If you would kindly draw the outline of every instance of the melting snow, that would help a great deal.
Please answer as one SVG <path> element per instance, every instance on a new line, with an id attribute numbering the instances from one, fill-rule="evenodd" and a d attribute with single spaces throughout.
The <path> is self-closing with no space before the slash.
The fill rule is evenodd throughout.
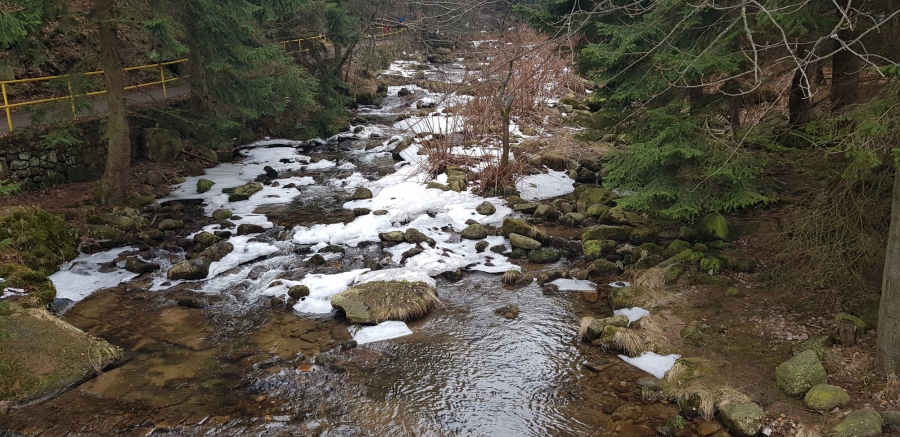
<path id="1" fill-rule="evenodd" d="M 560 291 L 592 291 L 596 290 L 597 284 L 587 280 L 565 279 L 558 279 L 548 283 L 557 286 Z"/>
<path id="2" fill-rule="evenodd" d="M 624 355 L 618 355 L 623 361 L 649 373 L 658 379 L 662 379 L 667 371 L 673 367 L 677 359 L 681 358 L 681 355 L 674 354 L 662 356 L 652 352 L 644 352 L 641 356 L 633 358 L 628 357 Z"/>
<path id="3" fill-rule="evenodd" d="M 110 272 L 100 272 L 101 265 L 113 262 L 123 252 L 135 249 L 130 247 L 124 247 L 90 255 L 82 254 L 75 259 L 63 265 L 60 270 L 49 277 L 57 291 L 56 297 L 62 299 L 68 299 L 76 302 L 81 300 L 98 290 L 118 286 L 119 283 L 133 279 L 139 275 L 124 270 L 124 263 L 117 263 L 118 269 Z"/>
<path id="4" fill-rule="evenodd" d="M 396 338 L 412 334 L 412 332 L 404 322 L 400 321 L 386 321 L 374 326 L 361 327 L 353 331 L 353 338 L 359 345 L 363 344 L 390 339 Z M 351 326 L 351 329 L 356 328 Z"/>
<path id="5" fill-rule="evenodd" d="M 626 308 L 622 309 L 614 310 L 614 315 L 623 315 L 629 318 L 629 322 L 633 322 L 650 315 L 650 311 L 639 307 L 635 307 L 631 308 Z"/>
<path id="6" fill-rule="evenodd" d="M 563 172 L 549 170 L 546 174 L 531 175 L 523 178 L 517 183 L 516 187 L 520 192 L 522 198 L 529 201 L 546 199 L 561 196 L 574 192 L 574 181 Z"/>

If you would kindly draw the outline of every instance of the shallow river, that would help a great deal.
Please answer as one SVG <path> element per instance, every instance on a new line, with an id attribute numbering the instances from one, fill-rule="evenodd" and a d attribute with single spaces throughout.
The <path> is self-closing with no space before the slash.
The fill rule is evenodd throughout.
<path id="1" fill-rule="evenodd" d="M 265 225 L 266 233 L 233 242 L 242 255 L 205 281 L 169 283 L 162 274 L 133 278 L 119 286 L 88 293 L 82 289 L 62 294 L 77 302 L 64 316 L 67 321 L 126 349 L 127 362 L 58 397 L 0 416 L 0 429 L 28 435 L 310 435 L 337 436 L 648 436 L 677 413 L 673 405 L 643 403 L 635 381 L 646 374 L 575 338 L 580 317 L 611 315 L 604 299 L 572 291 L 546 294 L 536 283 L 520 288 L 503 287 L 498 272 L 517 267 L 500 255 L 478 255 L 456 234 L 481 199 L 467 194 L 429 200 L 416 192 L 416 201 L 403 200 L 401 193 L 379 201 L 378 191 L 387 192 L 402 183 L 421 184 L 413 176 L 389 178 L 399 168 L 389 153 L 391 137 L 409 135 L 409 131 L 385 121 L 405 110 L 393 87 L 385 109 L 363 109 L 362 114 L 386 124 L 371 124 L 355 135 L 345 135 L 317 145 L 271 142 L 257 145 L 244 161 L 209 170 L 227 182 L 257 175 L 265 164 L 280 172 L 278 188 L 268 187 L 242 206 L 225 202 L 221 197 L 204 197 L 205 204 L 189 201 L 196 178 L 189 179 L 168 204 L 207 215 L 218 206 L 234 209 L 245 222 Z M 365 268 L 410 269 L 436 276 L 442 265 L 468 267 L 463 279 L 454 283 L 438 277 L 436 284 L 442 304 L 425 318 L 407 325 L 413 334 L 342 349 L 355 327 L 329 310 L 327 296 L 291 307 L 271 308 L 270 300 L 294 284 L 344 286 L 365 275 Z M 399 263 L 400 249 L 384 249 L 362 234 L 383 228 L 403 229 L 415 225 L 436 239 L 444 249 Z M 370 215 L 354 219 L 349 195 L 358 186 L 373 186 L 377 197 L 370 202 L 389 211 L 386 225 Z M 122 260 L 138 250 L 123 252 L 103 270 L 86 260 L 69 271 L 98 278 L 121 272 Z M 337 243 L 347 252 L 343 255 L 327 254 L 324 266 L 306 262 L 328 243 Z M 180 260 L 178 254 L 156 249 L 141 254 L 167 267 Z M 518 317 L 508 321 L 493 310 L 512 302 L 522 309 Z M 498 224 L 510 212 L 498 198 L 492 200 L 502 211 L 484 220 Z M 327 227 L 373 220 L 367 227 L 339 232 Z M 564 263 L 542 267 L 547 271 L 574 268 Z M 398 206 L 390 201 L 413 203 L 421 207 Z M 422 99 L 438 98 L 423 92 Z"/>

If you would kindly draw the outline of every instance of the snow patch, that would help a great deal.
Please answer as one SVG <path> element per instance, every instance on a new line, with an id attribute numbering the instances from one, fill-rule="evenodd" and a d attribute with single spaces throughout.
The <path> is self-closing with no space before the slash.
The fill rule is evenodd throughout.
<path id="1" fill-rule="evenodd" d="M 622 355 L 618 355 L 623 361 L 648 373 L 661 380 L 667 371 L 673 367 L 677 359 L 681 358 L 681 355 L 674 354 L 663 356 L 657 354 L 653 352 L 645 352 L 638 357 L 632 358 Z"/>
<path id="2" fill-rule="evenodd" d="M 409 335 L 413 333 L 403 321 L 386 321 L 376 325 L 358 328 L 357 326 L 351 327 L 353 338 L 359 345 L 363 344 L 391 339 Z"/>
<path id="3" fill-rule="evenodd" d="M 650 315 L 650 311 L 639 307 L 635 307 L 631 308 L 626 308 L 614 310 L 614 315 L 621 315 L 626 316 L 629 320 L 629 322 L 633 322 Z"/>
<path id="4" fill-rule="evenodd" d="M 597 284 L 587 280 L 565 279 L 558 279 L 548 283 L 551 284 L 556 285 L 560 291 L 596 291 Z"/>
<path id="5" fill-rule="evenodd" d="M 573 180 L 563 172 L 549 170 L 546 174 L 531 175 L 523 178 L 517 183 L 516 188 L 520 191 L 522 199 L 530 201 L 547 199 L 572 193 L 574 191 Z"/>

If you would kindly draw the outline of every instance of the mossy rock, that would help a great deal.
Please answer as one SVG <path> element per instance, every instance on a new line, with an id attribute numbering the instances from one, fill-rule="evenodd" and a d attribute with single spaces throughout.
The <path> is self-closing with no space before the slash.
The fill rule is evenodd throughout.
<path id="1" fill-rule="evenodd" d="M 526 237 L 522 235 L 512 233 L 509 235 L 510 243 L 513 248 L 517 248 L 521 249 L 528 250 L 540 249 L 542 246 L 541 242 L 531 238 Z"/>
<path id="2" fill-rule="evenodd" d="M 655 256 L 659 256 L 663 253 L 663 249 L 657 245 L 652 243 L 645 243 L 635 248 L 632 253 L 632 263 L 637 263 L 642 259 L 646 257 Z"/>
<path id="3" fill-rule="evenodd" d="M 699 265 L 700 271 L 712 276 L 717 275 L 725 268 L 724 264 L 719 258 L 711 256 L 706 256 L 701 260 Z"/>
<path id="4" fill-rule="evenodd" d="M 705 273 L 696 273 L 698 274 L 691 275 L 689 279 L 692 285 L 702 285 L 718 287 L 727 287 L 731 284 L 727 278 L 720 276 L 711 276 Z"/>
<path id="5" fill-rule="evenodd" d="M 864 408 L 847 414 L 841 422 L 834 426 L 830 432 L 826 434 L 829 437 L 872 437 L 882 435 L 883 432 L 884 420 L 878 412 L 871 408 Z"/>
<path id="6" fill-rule="evenodd" d="M 645 227 L 640 227 L 632 230 L 629 240 L 632 244 L 637 245 L 642 245 L 647 243 L 651 243 L 655 241 L 657 236 L 657 231 L 653 229 Z"/>
<path id="7" fill-rule="evenodd" d="M 553 207 L 549 205 L 539 205 L 532 214 L 534 218 L 549 222 L 554 222 L 559 220 L 560 215 L 558 210 Z"/>
<path id="8" fill-rule="evenodd" d="M 198 258 L 193 259 L 182 262 L 170 268 L 167 273 L 167 278 L 171 280 L 197 280 L 204 279 L 208 276 L 209 272 L 210 263 L 207 259 L 198 257 Z"/>
<path id="9" fill-rule="evenodd" d="M 585 215 L 592 218 L 599 218 L 611 208 L 607 205 L 601 204 L 591 204 L 585 212 Z"/>
<path id="10" fill-rule="evenodd" d="M 158 224 L 157 229 L 161 231 L 168 231 L 172 230 L 172 231 L 180 229 L 184 227 L 184 223 L 182 221 L 174 219 L 164 219 Z"/>
<path id="11" fill-rule="evenodd" d="M 417 229 L 413 228 L 408 228 L 404 233 L 404 240 L 410 244 L 414 244 L 425 243 L 432 247 L 435 247 L 436 242 L 433 238 L 429 237 Z"/>
<path id="12" fill-rule="evenodd" d="M 491 215 L 496 213 L 496 208 L 491 202 L 484 201 L 476 208 L 476 212 L 482 215 Z"/>
<path id="13" fill-rule="evenodd" d="M 479 224 L 471 224 L 461 231 L 461 238 L 465 239 L 474 240 L 482 240 L 488 236 L 488 232 L 483 225 Z"/>
<path id="14" fill-rule="evenodd" d="M 582 232 L 581 239 L 583 241 L 596 240 L 614 240 L 618 242 L 624 242 L 629 240 L 631 232 L 630 228 L 622 226 L 600 225 L 589 227 Z"/>
<path id="15" fill-rule="evenodd" d="M 584 202 L 585 205 L 605 204 L 620 197 L 610 190 L 602 187 L 587 185 L 581 185 L 575 189 L 573 194 L 577 202 Z"/>
<path id="16" fill-rule="evenodd" d="M 733 270 L 737 272 L 744 273 L 754 273 L 758 264 L 758 260 L 754 258 L 737 258 L 733 260 Z"/>
<path id="17" fill-rule="evenodd" d="M 747 402 L 735 402 L 718 406 L 719 415 L 723 423 L 728 429 L 731 434 L 738 437 L 752 437 L 757 435 L 762 429 L 765 424 L 765 414 L 763 410 L 760 406 L 753 402 L 745 401 Z"/>
<path id="18" fill-rule="evenodd" d="M 604 330 L 607 326 L 624 327 L 628 325 L 629 319 L 625 316 L 614 316 L 601 319 L 595 319 L 591 317 L 585 317 L 581 319 L 581 323 L 578 334 L 581 339 L 588 341 L 593 341 L 599 339 L 602 335 Z"/>
<path id="19" fill-rule="evenodd" d="M 518 196 L 513 195 L 507 197 L 506 200 L 509 207 L 513 207 L 516 205 L 526 203 L 528 202 Z"/>
<path id="20" fill-rule="evenodd" d="M 538 207 L 542 206 L 541 204 L 532 202 L 524 203 L 517 204 L 512 207 L 514 211 L 523 214 L 533 214 L 538 208 Z"/>
<path id="21" fill-rule="evenodd" d="M 678 239 L 674 241 L 667 246 L 663 252 L 663 257 L 670 258 L 686 250 L 692 249 L 692 245 L 686 241 Z"/>
<path id="22" fill-rule="evenodd" d="M 304 285 L 296 285 L 291 287 L 288 291 L 288 296 L 291 298 L 297 300 L 309 296 L 310 292 L 309 288 Z"/>
<path id="23" fill-rule="evenodd" d="M 369 199 L 373 198 L 373 194 L 371 190 L 361 187 L 356 189 L 354 193 L 351 196 L 350 200 L 362 200 Z"/>
<path id="24" fill-rule="evenodd" d="M 197 182 L 197 193 L 204 193 L 209 191 L 216 183 L 212 181 L 204 178 L 200 178 Z"/>
<path id="25" fill-rule="evenodd" d="M 586 259 L 592 261 L 603 258 L 606 255 L 615 251 L 617 244 L 614 240 L 589 240 L 583 242 L 583 252 Z"/>
<path id="26" fill-rule="evenodd" d="M 803 401 L 808 408 L 819 411 L 829 411 L 838 407 L 844 407 L 849 404 L 850 398 L 845 390 L 837 386 L 826 384 L 817 384 L 809 389 L 805 395 Z"/>
<path id="27" fill-rule="evenodd" d="M 223 189 L 223 193 L 229 195 L 228 200 L 230 202 L 242 201 L 250 198 L 250 197 L 263 189 L 262 184 L 257 182 L 251 182 L 244 185 Z"/>
<path id="28" fill-rule="evenodd" d="M 637 225 L 641 220 L 639 216 L 622 208 L 617 206 L 609 209 L 598 218 L 599 224 L 618 225 Z"/>
<path id="29" fill-rule="evenodd" d="M 209 232 L 204 231 L 194 235 L 193 239 L 195 244 L 195 249 L 201 251 L 224 240 L 216 235 Z"/>
<path id="30" fill-rule="evenodd" d="M 121 244 L 125 242 L 126 233 L 123 231 L 107 225 L 89 225 L 87 233 L 89 237 L 101 242 L 107 242 L 109 243 L 102 246 L 113 247 Z"/>
<path id="31" fill-rule="evenodd" d="M 583 214 L 575 212 L 571 212 L 573 213 L 568 213 L 559 218 L 559 223 L 564 226 L 575 227 L 579 226 L 582 221 L 587 217 Z"/>
<path id="32" fill-rule="evenodd" d="M 215 210 L 212 214 L 212 218 L 216 220 L 227 220 L 231 219 L 233 215 L 232 211 L 225 209 L 220 208 Z"/>
<path id="33" fill-rule="evenodd" d="M 449 191 L 450 189 L 448 185 L 443 184 L 436 182 L 428 182 L 426 185 L 426 189 L 438 189 L 442 191 Z"/>
<path id="34" fill-rule="evenodd" d="M 543 242 L 547 240 L 546 234 L 535 226 L 523 220 L 519 219 L 509 218 L 505 219 L 501 228 L 501 234 L 508 237 L 512 233 L 514 233 L 528 237 L 538 241 Z"/>
<path id="35" fill-rule="evenodd" d="M 616 288 L 612 289 L 609 295 L 610 306 L 613 310 L 633 307 L 639 301 L 640 297 L 645 292 L 642 288 L 634 286 Z"/>
<path id="36" fill-rule="evenodd" d="M 621 270 L 617 264 L 612 262 L 605 259 L 595 259 L 591 265 L 590 272 L 594 274 L 608 276 L 620 274 Z"/>
<path id="37" fill-rule="evenodd" d="M 423 282 L 395 281 L 373 281 L 353 286 L 331 298 L 331 303 L 333 307 L 344 311 L 347 318 L 351 323 L 370 324 L 375 324 L 388 320 L 394 320 L 407 321 L 421 318 L 428 314 L 439 302 L 435 288 Z"/>
<path id="38" fill-rule="evenodd" d="M 2 288 L 7 287 L 21 289 L 26 291 L 27 295 L 25 299 L 21 301 L 24 306 L 30 307 L 43 308 L 54 300 L 56 296 L 56 289 L 52 282 L 45 274 L 31 269 L 26 266 L 18 264 L 0 264 L 0 278 L 4 279 L 0 288 L 0 294 L 2 294 Z"/>
<path id="39" fill-rule="evenodd" d="M 698 237 L 701 241 L 705 241 L 709 242 L 717 240 L 722 240 L 726 242 L 730 242 L 736 239 L 737 233 L 725 217 L 718 213 L 710 213 L 703 217 L 700 222 L 697 229 Z"/>
<path id="40" fill-rule="evenodd" d="M 702 243 L 695 243 L 692 248 L 695 252 L 706 253 L 710 252 L 709 251 L 709 247 L 706 245 Z"/>
<path id="41" fill-rule="evenodd" d="M 220 242 L 209 247 L 202 251 L 198 256 L 205 258 L 209 262 L 215 262 L 219 261 L 229 254 L 234 250 L 234 245 L 229 242 Z"/>
<path id="42" fill-rule="evenodd" d="M 14 404 L 23 403 L 53 396 L 99 373 L 103 369 L 121 359 L 122 351 L 117 347 L 91 336 L 50 314 L 45 309 L 15 309 L 12 314 L 0 316 L 0 348 L 3 352 L 0 356 L 0 401 L 9 401 Z"/>
<path id="43" fill-rule="evenodd" d="M 858 317 L 845 313 L 840 313 L 835 316 L 836 323 L 847 322 L 851 324 L 856 327 L 859 332 L 865 332 L 869 328 L 868 324 Z"/>
<path id="44" fill-rule="evenodd" d="M 25 207 L 15 207 L 0 216 L 0 242 L 7 239 L 12 240 L 9 247 L 19 255 L 23 263 L 30 268 L 46 274 L 52 274 L 65 262 L 74 259 L 78 254 L 77 248 L 80 240 L 78 232 L 60 217 L 37 208 Z"/>
<path id="45" fill-rule="evenodd" d="M 528 251 L 527 257 L 529 261 L 533 263 L 540 264 L 552 263 L 558 261 L 562 257 L 559 251 L 554 249 L 548 248 L 541 248 Z"/>
<path id="46" fill-rule="evenodd" d="M 811 350 L 807 350 L 798 354 L 776 367 L 776 385 L 783 391 L 789 395 L 794 396 L 799 396 L 805 393 L 813 386 L 819 384 L 827 383 L 827 375 L 815 352 Z"/>
<path id="47" fill-rule="evenodd" d="M 179 157 L 183 150 L 183 146 L 182 139 L 174 132 L 168 129 L 162 128 L 146 128 L 141 137 L 141 144 L 144 157 L 153 162 L 158 163 L 168 163 L 173 162 Z"/>

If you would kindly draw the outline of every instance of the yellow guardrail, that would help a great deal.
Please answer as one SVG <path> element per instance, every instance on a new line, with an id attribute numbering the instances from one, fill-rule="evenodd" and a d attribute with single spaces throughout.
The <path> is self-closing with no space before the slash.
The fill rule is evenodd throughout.
<path id="1" fill-rule="evenodd" d="M 407 27 L 402 27 L 398 30 L 394 31 L 389 31 L 385 32 L 384 29 L 390 29 L 393 27 L 387 26 L 383 27 L 379 26 L 373 26 L 372 29 L 382 31 L 382 33 L 376 33 L 365 35 L 365 38 L 370 39 L 380 40 L 386 39 L 391 36 L 401 34 L 407 30 Z"/>
<path id="2" fill-rule="evenodd" d="M 71 84 L 71 78 L 86 76 L 102 75 L 104 71 L 93 71 L 74 75 L 62 75 L 0 81 L 0 93 L 2 93 L 3 103 L 0 107 L 5 113 L 8 128 L 11 133 L 14 128 L 12 114 L 12 109 L 40 104 L 67 100 L 71 101 L 71 106 L 73 117 L 77 115 L 75 104 L 75 97 L 86 97 L 105 94 L 107 90 L 101 90 L 75 94 Z M 19 84 L 51 81 L 51 80 L 63 79 L 67 80 L 68 95 L 60 97 L 44 98 L 13 103 L 9 102 L 8 86 Z M 177 76 L 167 77 L 164 67 L 187 62 L 187 58 L 166 62 L 129 67 L 122 69 L 127 72 L 155 68 L 159 70 L 159 80 L 128 86 L 123 90 L 130 90 L 150 86 L 161 85 L 164 99 L 168 99 L 166 84 L 181 79 Z M 325 39 L 325 35 L 317 35 L 310 37 L 281 41 L 282 46 L 287 53 L 307 52 L 311 49 L 302 49 L 302 41 Z M 296 51 L 288 51 L 288 45 L 296 43 L 300 50 Z"/>

